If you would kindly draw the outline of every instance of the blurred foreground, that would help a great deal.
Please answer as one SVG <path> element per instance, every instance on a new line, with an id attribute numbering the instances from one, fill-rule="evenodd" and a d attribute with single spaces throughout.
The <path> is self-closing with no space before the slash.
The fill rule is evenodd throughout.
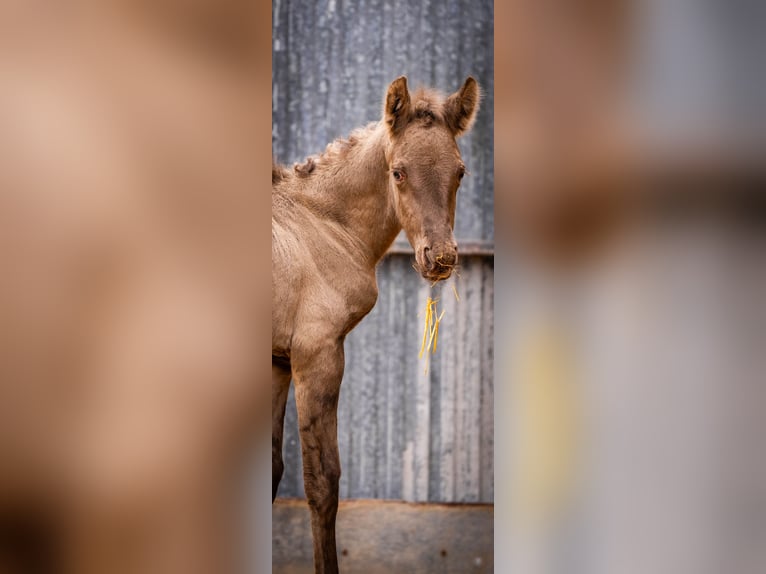
<path id="1" fill-rule="evenodd" d="M 267 158 L 266 145 L 257 150 L 254 134 L 268 134 L 268 120 L 259 123 L 253 111 L 259 107 L 255 87 L 262 78 L 255 70 L 255 15 L 250 4 L 235 2 L 26 2 L 0 1 L 0 312 L 0 572 L 186 574 L 236 571 L 240 544 L 258 545 L 253 531 L 239 539 L 241 502 L 254 429 L 269 416 L 253 354 L 266 337 L 255 329 L 269 313 L 258 271 L 266 265 L 268 223 L 258 221 L 254 201 L 257 185 L 254 158 Z M 261 261 L 254 246 L 264 245 Z"/>
<path id="2" fill-rule="evenodd" d="M 498 40 L 497 116 L 498 181 L 496 221 L 500 222 L 497 304 L 499 362 L 496 400 L 497 488 L 496 564 L 501 572 L 612 574 L 749 573 L 766 572 L 766 453 L 761 442 L 766 430 L 766 213 L 764 145 L 766 137 L 765 11 L 762 3 L 671 0 L 546 2 L 515 2 L 496 14 L 496 26 L 508 21 L 509 29 Z"/>

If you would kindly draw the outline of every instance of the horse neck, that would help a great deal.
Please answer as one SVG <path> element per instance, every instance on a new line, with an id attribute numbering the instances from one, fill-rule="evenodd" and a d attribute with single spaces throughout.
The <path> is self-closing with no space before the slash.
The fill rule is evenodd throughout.
<path id="1" fill-rule="evenodd" d="M 365 256 L 373 266 L 382 258 L 401 229 L 390 188 L 388 163 L 386 157 L 386 152 L 389 142 L 387 128 L 384 124 L 376 124 L 360 137 L 330 169 L 320 169 L 318 188 L 327 199 L 323 206 L 343 228 L 346 234 L 352 238 L 354 244 Z"/>

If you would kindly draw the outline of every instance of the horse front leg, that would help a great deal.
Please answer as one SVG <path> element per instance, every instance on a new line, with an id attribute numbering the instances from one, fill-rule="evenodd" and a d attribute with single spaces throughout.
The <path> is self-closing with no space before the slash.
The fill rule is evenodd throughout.
<path id="1" fill-rule="evenodd" d="M 338 570 L 335 534 L 335 526 L 338 504 L 339 482 L 341 470 L 337 441 L 337 410 L 340 387 L 344 366 L 344 357 L 342 341 L 331 348 L 322 350 L 304 358 L 299 364 L 293 363 L 297 409 L 302 450 L 305 490 L 311 514 L 315 573 L 336 574 Z"/>

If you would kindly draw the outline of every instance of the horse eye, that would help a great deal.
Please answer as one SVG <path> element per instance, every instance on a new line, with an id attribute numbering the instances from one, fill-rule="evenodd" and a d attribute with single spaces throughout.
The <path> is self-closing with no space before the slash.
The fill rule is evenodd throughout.
<path id="1" fill-rule="evenodd" d="M 461 180 L 462 180 L 465 174 L 465 168 L 461 168 L 458 173 L 458 179 Z"/>
<path id="2" fill-rule="evenodd" d="M 404 175 L 402 171 L 398 170 L 394 170 L 393 169 L 392 174 L 394 178 L 397 182 L 400 182 L 404 180 Z"/>

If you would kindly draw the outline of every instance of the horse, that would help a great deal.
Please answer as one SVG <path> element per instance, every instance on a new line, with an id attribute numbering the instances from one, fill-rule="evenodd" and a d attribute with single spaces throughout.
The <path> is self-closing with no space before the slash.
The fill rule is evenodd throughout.
<path id="1" fill-rule="evenodd" d="M 415 268 L 427 281 L 436 282 L 449 278 L 458 261 L 458 248 L 453 234 L 458 186 L 467 171 L 455 139 L 470 130 L 479 108 L 480 90 L 476 80 L 469 76 L 458 90 L 446 98 L 431 88 L 409 92 L 406 76 L 399 77 L 387 87 L 381 119 L 351 133 L 350 138 L 333 141 L 323 152 L 289 168 L 272 162 L 272 504 L 283 474 L 282 444 L 285 409 L 290 383 L 294 382 L 307 501 L 310 509 L 315 573 L 338 572 L 335 531 L 341 469 L 337 441 L 337 408 L 344 367 L 344 341 L 346 336 L 371 310 L 377 301 L 376 267 L 402 228 L 415 252 Z"/>

